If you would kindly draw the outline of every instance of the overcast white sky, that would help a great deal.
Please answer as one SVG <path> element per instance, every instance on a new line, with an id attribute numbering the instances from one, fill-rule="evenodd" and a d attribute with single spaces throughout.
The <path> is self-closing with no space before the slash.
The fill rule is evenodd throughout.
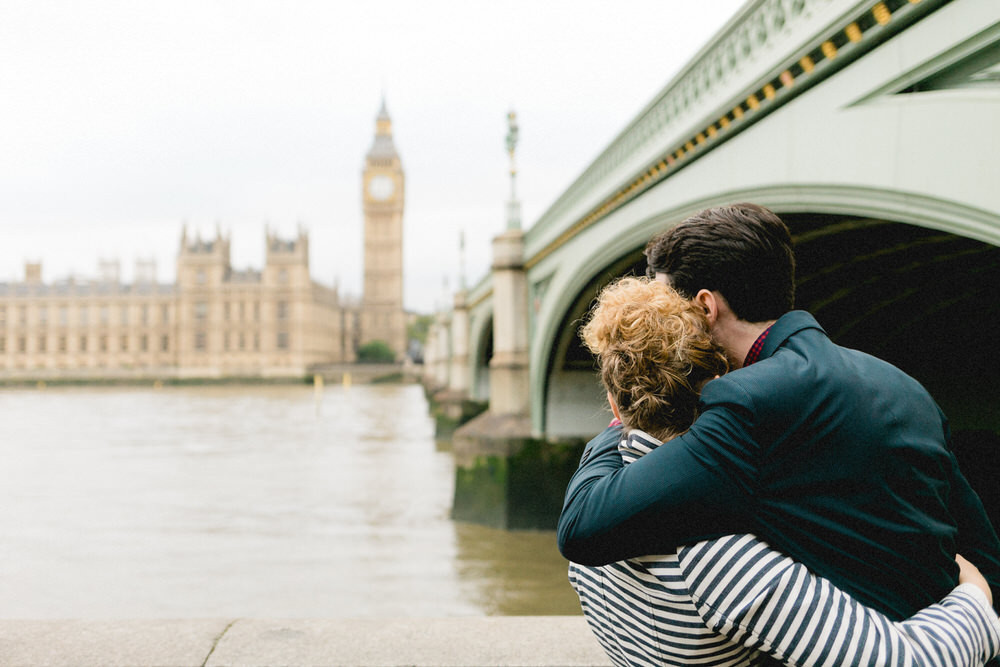
<path id="1" fill-rule="evenodd" d="M 489 240 L 503 229 L 507 195 L 506 112 L 513 107 L 519 117 L 518 184 L 525 226 L 529 227 L 640 109 L 735 12 L 743 0 L 553 0 L 377 2 L 234 0 L 0 0 L 0 281 L 21 280 L 25 260 L 42 260 L 44 280 L 95 276 L 98 259 L 120 259 L 123 278 L 130 282 L 135 259 L 154 258 L 160 281 L 172 282 L 182 224 L 207 238 L 218 225 L 231 236 L 234 268 L 262 267 L 265 224 L 290 238 L 300 223 L 309 229 L 313 278 L 360 295 L 362 229 L 360 176 L 384 90 L 407 180 L 404 247 L 407 308 L 427 312 L 444 301 L 444 282 L 454 289 L 458 279 L 460 229 L 465 231 L 468 282 L 480 279 L 489 263 Z"/>

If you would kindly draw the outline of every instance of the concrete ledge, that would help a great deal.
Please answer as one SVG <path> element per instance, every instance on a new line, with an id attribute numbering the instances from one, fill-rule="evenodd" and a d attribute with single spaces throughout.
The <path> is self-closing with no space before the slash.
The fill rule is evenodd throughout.
<path id="1" fill-rule="evenodd" d="M 430 619 L 220 619 L 192 620 L 62 621 L 0 620 L 0 665 L 7 667 L 182 667 L 291 665 L 300 666 L 466 666 L 475 665 L 541 667 L 591 667 L 611 665 L 581 616 L 547 617 L 465 617 Z"/>
<path id="2" fill-rule="evenodd" d="M 227 620 L 210 620 L 48 621 L 1 620 L 0 625 L 0 666 L 60 667 L 74 665 L 87 667 L 137 665 L 200 666 L 229 624 Z"/>

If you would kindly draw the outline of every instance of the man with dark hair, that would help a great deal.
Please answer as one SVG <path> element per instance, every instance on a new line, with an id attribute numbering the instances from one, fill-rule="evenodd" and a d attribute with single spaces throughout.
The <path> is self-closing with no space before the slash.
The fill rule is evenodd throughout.
<path id="1" fill-rule="evenodd" d="M 647 274 L 667 283 L 688 299 L 695 299 L 702 289 L 720 297 L 728 308 L 721 313 L 722 319 L 713 323 L 713 338 L 730 353 L 741 350 L 747 337 L 752 342 L 760 333 L 758 323 L 774 321 L 793 308 L 795 259 L 789 230 L 776 214 L 752 203 L 709 209 L 691 217 L 651 240 L 646 248 Z M 741 368 L 744 357 L 729 358 L 732 368 Z"/>
<path id="2" fill-rule="evenodd" d="M 749 322 L 758 322 L 776 319 L 793 308 L 795 260 L 790 233 L 786 225 L 770 210 L 753 203 L 709 209 L 693 216 L 652 239 L 646 246 L 647 276 L 664 280 L 669 276 L 672 287 L 690 300 L 703 288 L 725 294 L 732 309 L 739 319 Z"/>
<path id="3" fill-rule="evenodd" d="M 653 240 L 646 249 L 650 272 L 705 310 L 714 338 L 725 350 L 735 370 L 705 385 L 698 418 L 688 432 L 625 467 L 618 452 L 619 428 L 611 426 L 586 447 L 581 465 L 569 485 L 558 529 L 559 548 L 569 560 L 587 565 L 601 565 L 732 533 L 751 531 L 861 600 L 899 621 L 944 596 L 957 582 L 956 552 L 978 565 L 1000 601 L 1000 542 L 978 499 L 959 470 L 951 450 L 948 423 L 930 396 L 916 381 L 894 367 L 871 356 L 833 344 L 811 314 L 790 310 L 794 296 L 794 257 L 789 230 L 773 212 L 750 203 L 704 210 Z"/>

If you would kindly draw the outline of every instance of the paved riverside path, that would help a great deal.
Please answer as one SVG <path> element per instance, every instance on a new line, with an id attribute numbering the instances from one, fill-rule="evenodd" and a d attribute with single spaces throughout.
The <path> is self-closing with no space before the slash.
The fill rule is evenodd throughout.
<path id="1" fill-rule="evenodd" d="M 0 667 L 82 667 L 341 666 L 461 666 L 586 667 L 611 665 L 581 616 L 463 617 L 429 619 L 209 619 L 96 621 L 76 620 L 0 620 Z"/>

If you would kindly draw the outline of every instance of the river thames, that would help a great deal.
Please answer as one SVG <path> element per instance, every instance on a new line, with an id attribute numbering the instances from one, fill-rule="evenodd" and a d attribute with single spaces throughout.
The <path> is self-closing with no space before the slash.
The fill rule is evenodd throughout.
<path id="1" fill-rule="evenodd" d="M 265 386 L 9 389 L 0 391 L 0 462 L 0 618 L 386 617 L 577 614 L 580 608 L 566 578 L 566 564 L 556 549 L 554 532 L 505 532 L 450 520 L 455 471 L 449 443 L 436 442 L 423 391 L 418 385 L 329 386 L 319 394 L 309 386 Z"/>

